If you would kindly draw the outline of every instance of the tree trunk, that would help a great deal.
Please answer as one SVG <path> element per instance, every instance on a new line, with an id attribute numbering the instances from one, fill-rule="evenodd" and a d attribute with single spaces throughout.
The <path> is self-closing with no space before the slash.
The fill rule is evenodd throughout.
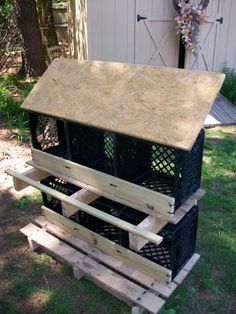
<path id="1" fill-rule="evenodd" d="M 18 7 L 19 13 L 18 22 L 22 35 L 25 54 L 26 67 L 28 74 L 35 76 L 40 76 L 43 74 L 47 67 L 45 59 L 44 51 L 42 43 L 42 37 L 40 32 L 37 14 L 35 0 L 16 0 Z"/>

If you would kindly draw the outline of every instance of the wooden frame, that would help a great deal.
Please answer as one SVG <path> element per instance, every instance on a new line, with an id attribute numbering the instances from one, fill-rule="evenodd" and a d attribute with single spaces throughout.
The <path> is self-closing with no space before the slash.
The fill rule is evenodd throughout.
<path id="1" fill-rule="evenodd" d="M 90 191 L 84 190 L 86 189 L 81 189 L 70 196 L 70 198 L 72 198 L 85 204 L 88 204 L 92 202 L 98 198 L 100 196 Z M 69 203 L 63 202 L 62 203 L 62 211 L 64 216 L 69 217 L 79 211 L 79 208 L 68 204 Z"/>
<path id="2" fill-rule="evenodd" d="M 168 223 L 167 221 L 158 219 L 152 216 L 149 216 L 146 218 L 139 224 L 136 226 L 142 229 L 147 230 L 156 234 Z M 144 239 L 129 233 L 129 244 L 131 249 L 136 251 L 137 252 L 141 250 L 148 242 L 148 241 Z"/>
<path id="3" fill-rule="evenodd" d="M 164 267 L 157 264 L 115 243 L 92 231 L 86 228 L 51 210 L 44 206 L 42 206 L 42 212 L 46 219 L 64 230 L 81 239 L 110 255 L 117 258 L 130 266 L 135 268 L 139 270 L 162 283 L 167 285 L 171 283 L 171 276 L 172 272 Z"/>
<path id="4" fill-rule="evenodd" d="M 39 247 L 61 262 L 65 263 L 73 268 L 75 278 L 79 280 L 81 277 L 85 277 L 132 307 L 131 314 L 143 313 L 145 309 L 150 313 L 157 313 L 165 303 L 166 299 L 170 297 L 177 287 L 186 277 L 200 258 L 199 254 L 194 254 L 175 278 L 171 286 L 167 286 L 138 270 L 114 257 L 103 252 L 94 246 L 73 235 L 65 230 L 52 223 L 44 217 L 39 217 L 34 221 L 39 227 L 31 223 L 20 230 L 27 238 L 33 251 Z"/>
<path id="5" fill-rule="evenodd" d="M 59 173 L 36 164 L 32 161 L 26 162 L 31 166 L 36 167 L 29 170 L 25 171 L 21 173 L 21 178 L 19 179 L 13 176 L 13 180 L 15 189 L 19 191 L 29 186 L 31 184 L 23 181 L 23 177 L 31 178 L 39 181 L 46 177 L 51 175 L 65 180 L 70 183 L 82 188 L 81 194 L 72 195 L 72 199 L 77 196 L 82 197 L 81 201 L 86 204 L 90 200 L 95 199 L 95 195 L 101 195 L 110 199 L 116 202 L 119 202 L 127 206 L 131 207 L 135 209 L 140 210 L 140 206 L 137 206 L 137 204 L 127 200 L 122 199 L 93 187 L 65 175 L 62 175 Z M 169 216 L 158 214 L 157 212 L 153 213 L 147 210 L 143 212 L 146 212 L 151 217 L 175 224 L 177 224 L 192 207 L 197 204 L 197 201 L 201 199 L 205 195 L 205 190 L 199 189 L 191 195 L 179 209 L 177 209 L 174 215 Z M 62 205 L 65 207 L 65 215 L 67 217 L 81 209 L 77 207 L 69 204 L 62 201 Z M 67 215 L 66 209 L 67 208 L 71 208 Z M 5 172 L 9 172 L 8 168 Z"/>
<path id="6" fill-rule="evenodd" d="M 28 178 L 30 178 L 36 181 L 40 181 L 49 176 L 50 175 L 48 172 L 34 168 L 29 168 L 31 169 L 26 169 L 22 174 Z M 13 181 L 14 187 L 16 191 L 20 191 L 29 186 L 30 185 L 25 182 L 16 178 L 17 177 L 13 177 Z"/>
<path id="7" fill-rule="evenodd" d="M 48 170 L 57 172 L 59 176 L 67 176 L 79 181 L 87 185 L 89 191 L 91 186 L 99 189 L 101 195 L 105 196 L 109 195 L 109 198 L 114 199 L 114 197 L 118 198 L 121 203 L 125 200 L 135 203 L 140 210 L 149 214 L 155 215 L 155 213 L 161 214 L 169 216 L 174 213 L 174 205 L 175 199 L 173 198 L 126 181 L 101 172 L 62 158 L 54 156 L 36 149 L 32 149 L 32 158 L 35 165 L 41 166 Z"/>
<path id="8" fill-rule="evenodd" d="M 167 221 L 174 224 L 177 224 L 192 207 L 192 206 L 196 205 L 196 201 L 200 199 L 205 194 L 205 190 L 199 189 L 188 198 L 175 212 L 175 214 L 169 216 L 160 214 L 156 212 L 154 213 L 150 210 L 145 209 L 145 210 L 141 209 L 136 203 L 123 199 L 105 192 L 74 179 L 68 176 L 59 174 L 59 173 L 54 171 L 38 165 L 32 161 L 29 161 L 26 163 L 38 169 L 50 172 L 50 174 L 56 177 L 59 177 L 83 189 L 91 191 L 99 195 L 103 196 L 116 202 L 119 202 L 125 205 L 141 211 L 146 213 L 159 219 Z"/>
<path id="9" fill-rule="evenodd" d="M 64 194 L 44 185 L 33 180 L 29 178 L 10 169 L 6 169 L 5 172 L 17 179 L 26 183 L 40 190 L 45 193 L 49 194 L 59 200 L 63 202 L 76 207 L 93 216 L 109 223 L 117 227 L 127 231 L 135 234 L 148 240 L 149 241 L 154 243 L 158 245 L 162 242 L 163 238 L 155 234 L 145 230 L 138 228 L 138 227 L 120 219 L 97 209 L 65 195 Z"/>
<path id="10" fill-rule="evenodd" d="M 62 239 L 71 245 L 77 248 L 81 251 L 91 256 L 100 262 L 111 268 L 115 268 L 117 272 L 124 274 L 128 278 L 132 279 L 135 281 L 139 281 L 148 288 L 163 296 L 167 298 L 173 293 L 177 286 L 172 282 L 171 285 L 167 285 L 163 284 L 133 267 L 126 264 L 122 261 L 114 257 L 103 252 L 92 245 L 64 230 L 48 220 L 44 216 L 41 216 L 35 219 L 36 224 L 50 233 L 54 235 L 58 238 Z"/>
<path id="11" fill-rule="evenodd" d="M 176 213 L 172 218 L 170 222 L 174 224 L 178 223 L 184 216 L 187 212 L 189 212 L 194 205 L 197 205 L 197 199 L 201 199 L 205 193 L 205 191 L 201 189 L 199 189 L 192 195 L 190 199 L 186 200 L 186 202 L 178 209 Z M 139 224 L 136 226 L 142 229 L 148 230 L 156 234 L 168 223 L 168 220 L 162 219 L 157 218 L 150 215 L 146 218 Z M 137 252 L 141 250 L 145 245 L 148 241 L 130 233 L 129 236 L 129 240 L 130 248 L 136 251 Z"/>
<path id="12" fill-rule="evenodd" d="M 154 314 L 161 309 L 165 302 L 165 301 L 151 292 L 137 284 L 132 282 L 101 264 L 89 256 L 87 256 L 56 238 L 50 234 L 32 224 L 30 224 L 21 229 L 21 232 L 29 238 L 30 238 L 51 255 L 60 261 L 67 264 L 73 268 L 74 272 L 75 278 L 79 279 L 83 276 L 91 280 L 99 286 L 113 294 L 121 298 L 122 301 L 127 301 L 129 305 L 135 304 L 140 306 L 145 309 L 150 313 Z"/>

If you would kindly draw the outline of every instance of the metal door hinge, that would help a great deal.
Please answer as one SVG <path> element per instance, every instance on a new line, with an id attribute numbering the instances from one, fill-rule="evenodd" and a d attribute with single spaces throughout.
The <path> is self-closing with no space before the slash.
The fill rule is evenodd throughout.
<path id="1" fill-rule="evenodd" d="M 220 18 L 215 20 L 221 24 L 223 24 L 223 17 Z"/>
<path id="2" fill-rule="evenodd" d="M 137 17 L 137 22 L 141 21 L 142 20 L 146 20 L 147 18 L 148 17 L 144 17 L 138 14 Z"/>

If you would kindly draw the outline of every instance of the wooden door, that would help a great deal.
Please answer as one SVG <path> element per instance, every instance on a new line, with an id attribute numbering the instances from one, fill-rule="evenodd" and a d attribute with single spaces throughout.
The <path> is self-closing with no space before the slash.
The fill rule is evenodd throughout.
<path id="1" fill-rule="evenodd" d="M 201 70 L 214 71 L 217 67 L 217 55 L 218 45 L 221 45 L 218 41 L 219 28 L 221 27 L 221 21 L 223 24 L 225 19 L 221 20 L 222 16 L 222 8 L 223 0 L 210 0 L 207 10 L 207 22 L 201 26 L 200 39 L 200 51 L 198 57 L 195 57 L 192 53 L 188 51 L 186 55 L 185 66 L 187 68 Z"/>
<path id="2" fill-rule="evenodd" d="M 136 0 L 136 16 L 135 39 L 135 63 L 142 64 L 146 64 L 158 66 L 178 67 L 179 47 L 179 41 L 175 31 L 175 23 L 174 19 L 176 15 L 173 5 L 172 0 Z"/>
<path id="3" fill-rule="evenodd" d="M 236 1 L 234 0 L 223 1 L 222 10 L 223 24 L 219 28 L 219 34 L 217 48 L 217 53 L 216 66 L 214 70 L 218 71 L 222 71 L 224 66 L 227 64 L 230 68 L 234 68 L 236 71 L 236 39 L 235 41 L 236 20 L 235 16 L 236 10 Z"/>
<path id="4" fill-rule="evenodd" d="M 121 62 L 134 63 L 134 30 L 135 20 L 134 22 L 135 14 L 135 0 L 87 0 L 87 10 L 88 14 L 87 18 L 88 40 L 88 55 L 89 59 L 92 59 L 108 61 L 117 61 Z"/>

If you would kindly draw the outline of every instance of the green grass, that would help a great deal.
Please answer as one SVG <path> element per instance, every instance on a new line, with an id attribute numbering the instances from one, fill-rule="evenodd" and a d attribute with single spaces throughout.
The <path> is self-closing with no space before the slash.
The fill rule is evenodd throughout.
<path id="1" fill-rule="evenodd" d="M 234 301 L 229 296 L 235 296 L 236 292 L 236 278 L 233 273 L 236 268 L 236 161 L 236 126 L 234 130 L 234 135 L 226 130 L 219 128 L 207 130 L 206 137 L 202 178 L 202 185 L 206 190 L 206 194 L 200 204 L 200 209 L 197 245 L 197 250 L 201 255 L 201 259 L 188 278 L 177 290 L 173 297 L 168 301 L 166 307 L 170 306 L 176 309 L 176 313 L 184 313 L 188 311 L 192 313 L 230 313 L 230 304 Z"/>
<path id="2" fill-rule="evenodd" d="M 17 245 L 21 244 L 21 238 L 20 238 L 18 233 L 14 233 L 8 232 L 9 233 L 5 233 L 3 234 L 3 238 L 4 240 L 6 245 L 11 246 L 19 246 Z"/>
<path id="3" fill-rule="evenodd" d="M 38 254 L 34 260 L 33 261 L 32 265 L 36 272 L 46 273 L 50 272 L 49 266 L 50 258 L 46 253 L 41 253 L 43 254 Z"/>
<path id="4" fill-rule="evenodd" d="M 29 194 L 26 194 L 21 197 L 20 198 L 20 199 L 16 201 L 16 206 L 21 209 L 24 209 L 27 205 L 31 204 L 38 205 L 43 205 L 42 196 L 40 191 L 39 190 L 35 190 Z"/>
<path id="5" fill-rule="evenodd" d="M 221 92 L 223 95 L 235 105 L 236 105 L 236 71 L 227 67 L 226 66 L 224 71 L 226 75 L 226 78 L 222 87 Z"/>
<path id="6" fill-rule="evenodd" d="M 27 114 L 19 107 L 25 98 L 31 90 L 35 82 L 31 82 L 23 81 L 19 80 L 16 75 L 5 74 L 0 77 L 0 115 L 5 119 L 7 128 L 12 131 L 12 138 L 16 138 L 18 140 L 22 142 L 27 141 L 30 139 L 28 127 L 28 121 Z"/>

